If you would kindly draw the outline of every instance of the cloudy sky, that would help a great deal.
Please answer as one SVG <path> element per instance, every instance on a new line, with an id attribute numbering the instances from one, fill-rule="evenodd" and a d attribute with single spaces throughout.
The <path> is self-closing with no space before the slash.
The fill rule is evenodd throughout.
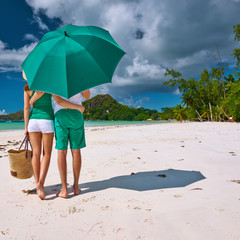
<path id="1" fill-rule="evenodd" d="M 23 87 L 25 83 L 21 76 L 21 63 L 46 32 L 59 28 L 67 24 L 84 25 L 94 25 L 107 29 L 126 53 L 115 72 L 112 83 L 100 86 L 92 89 L 93 96 L 97 94 L 109 94 L 121 103 L 136 107 L 140 106 L 159 110 L 163 107 L 174 106 L 182 101 L 177 90 L 161 86 L 164 79 L 165 68 L 172 68 L 178 70 L 186 77 L 198 77 L 200 72 L 205 68 L 209 69 L 218 63 L 216 48 L 220 51 L 224 62 L 230 66 L 235 63 L 231 55 L 237 44 L 234 40 L 233 25 L 240 23 L 240 0 L 113 0 L 3 0 L 0 7 L 0 81 L 1 85 L 0 92 L 0 114 L 15 112 L 23 109 Z"/>

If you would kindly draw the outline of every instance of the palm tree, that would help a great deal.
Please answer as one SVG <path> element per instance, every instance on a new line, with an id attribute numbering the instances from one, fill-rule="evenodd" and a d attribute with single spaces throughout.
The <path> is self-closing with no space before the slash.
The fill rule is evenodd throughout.
<path id="1" fill-rule="evenodd" d="M 206 105 L 204 105 L 202 110 L 200 111 L 201 113 L 201 117 L 203 118 L 207 118 L 209 122 L 210 118 L 210 110 L 208 106 Z"/>
<path id="2" fill-rule="evenodd" d="M 181 122 L 183 121 L 181 120 L 186 120 L 187 118 L 187 109 L 186 107 L 182 107 L 179 103 L 176 108 L 175 107 L 173 111 L 174 115 L 174 118 L 180 121 Z"/>

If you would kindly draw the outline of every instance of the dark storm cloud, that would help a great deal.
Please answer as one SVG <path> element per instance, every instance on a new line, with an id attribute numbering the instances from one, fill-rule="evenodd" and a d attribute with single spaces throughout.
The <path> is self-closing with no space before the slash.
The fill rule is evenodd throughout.
<path id="1" fill-rule="evenodd" d="M 168 8 L 169 22 L 165 27 L 159 26 L 159 33 L 164 35 L 161 53 L 171 60 L 188 56 L 202 50 L 211 49 L 217 47 L 224 51 L 231 51 L 233 47 L 233 24 L 236 24 L 240 22 L 240 17 L 238 13 L 240 8 L 239 2 L 229 1 L 219 1 L 198 0 L 194 1 L 173 1 L 166 2 L 166 10 Z"/>

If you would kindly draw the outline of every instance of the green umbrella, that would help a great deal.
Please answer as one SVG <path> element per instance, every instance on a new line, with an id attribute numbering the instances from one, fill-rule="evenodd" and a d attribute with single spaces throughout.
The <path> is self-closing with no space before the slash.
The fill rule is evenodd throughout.
<path id="1" fill-rule="evenodd" d="M 22 63 L 22 67 L 25 73 L 30 89 L 55 94 L 63 97 L 68 98 L 80 92 L 98 85 L 111 82 L 112 77 L 118 63 L 125 53 L 119 46 L 112 37 L 109 32 L 101 28 L 93 26 L 82 26 L 69 25 L 54 31 L 46 33 L 42 38 L 38 44 Z"/>

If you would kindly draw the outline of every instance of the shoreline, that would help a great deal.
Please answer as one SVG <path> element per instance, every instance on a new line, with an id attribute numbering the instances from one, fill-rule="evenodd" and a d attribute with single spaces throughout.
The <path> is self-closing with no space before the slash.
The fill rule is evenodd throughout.
<path id="1" fill-rule="evenodd" d="M 188 124 L 227 124 L 240 124 L 240 122 L 215 122 L 207 121 L 203 122 L 193 121 L 185 121 L 181 123 L 182 122 L 176 121 L 143 121 L 142 124 L 140 120 L 139 123 L 127 124 L 106 125 L 89 126 L 85 126 L 85 129 L 94 128 L 107 128 L 124 127 L 139 126 L 143 126 L 147 125 L 152 126 L 150 125 L 167 124 L 171 123 L 174 124 L 183 124 L 181 125 Z M 0 133 L 3 132 L 22 131 L 24 130 L 24 128 L 22 129 L 0 129 Z M 106 121 L 100 121 L 103 122 L 108 122 Z M 119 121 L 115 121 L 113 122 L 117 122 Z M 111 122 L 113 121 L 108 121 Z M 121 121 L 124 122 L 126 121 Z M 120 120 L 119 122 L 121 122 Z M 128 122 L 127 120 L 126 122 Z M 129 122 L 131 122 L 130 120 Z M 134 122 L 136 122 L 135 120 Z"/>
<path id="2" fill-rule="evenodd" d="M 122 126 L 127 126 L 144 125 L 160 124 L 167 123 L 176 123 L 176 121 L 84 121 L 86 122 L 85 126 L 85 130 L 87 128 L 95 127 L 99 127 Z M 24 128 L 18 128 L 14 129 L 0 129 L 0 132 L 7 131 L 24 130 Z M 88 123 L 92 123 L 94 124 L 96 123 L 97 125 L 88 125 Z M 16 122 L 22 124 L 25 122 Z M 10 124 L 14 124 L 14 122 L 10 122 Z M 3 122 L 7 124 L 9 123 L 7 122 Z M 99 126 L 98 124 L 97 123 L 99 123 Z"/>

